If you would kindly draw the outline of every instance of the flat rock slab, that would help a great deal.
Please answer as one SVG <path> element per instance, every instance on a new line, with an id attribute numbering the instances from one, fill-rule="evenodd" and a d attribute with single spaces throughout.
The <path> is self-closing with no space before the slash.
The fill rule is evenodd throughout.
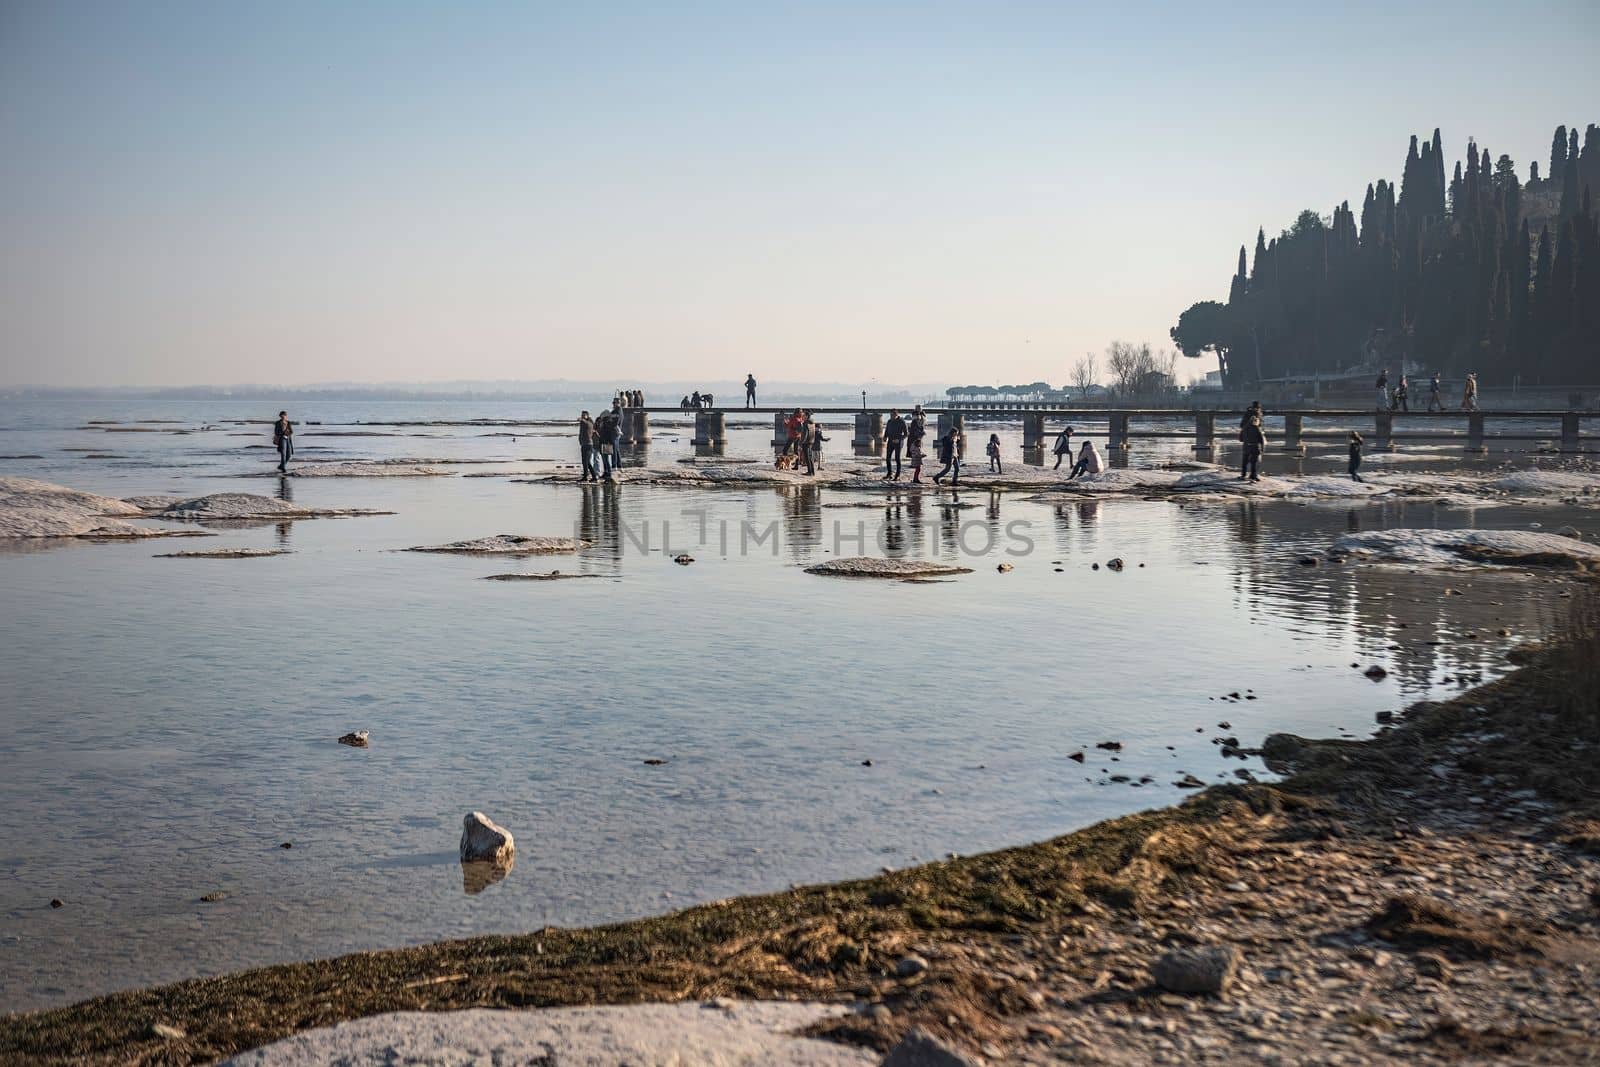
<path id="1" fill-rule="evenodd" d="M 282 519 L 377 515 L 394 513 L 363 509 L 309 508 L 273 497 L 242 493 L 220 493 L 187 499 L 177 499 L 156 497 L 130 498 L 129 503 L 150 504 L 158 518 L 196 521 L 215 520 L 265 519 Z"/>
<path id="2" fill-rule="evenodd" d="M 515 556 L 575 552 L 593 545 L 590 541 L 571 538 L 503 534 L 434 546 L 417 546 L 404 550 L 414 552 L 472 555 L 492 555 Z"/>
<path id="3" fill-rule="evenodd" d="M 200 550 L 158 554 L 152 558 L 192 558 L 215 559 L 242 559 L 259 558 L 291 554 L 288 550 L 278 549 L 263 549 L 240 548 L 234 549 Z"/>
<path id="4" fill-rule="evenodd" d="M 862 1049 L 794 1036 L 792 1032 L 845 1011 L 839 1006 L 783 1002 L 718 1002 L 545 1009 L 529 1011 L 472 1010 L 443 1013 L 407 1012 L 379 1015 L 302 1033 L 224 1062 L 241 1067 L 297 1067 L 335 1063 L 351 1066 L 405 1064 L 469 1065 L 483 1063 L 558 1064 L 562 1067 L 594 1067 L 692 1065 L 699 1067 L 865 1067 L 879 1063 L 877 1056 Z"/>
<path id="5" fill-rule="evenodd" d="M 545 573 L 531 572 L 513 572 L 485 576 L 483 580 L 506 581 L 510 582 L 531 581 L 554 581 L 571 579 L 598 578 L 603 576 L 598 574 L 586 573 L 564 573 L 557 570 Z"/>
<path id="6" fill-rule="evenodd" d="M 377 462 L 355 462 L 351 461 L 291 465 L 286 473 L 292 477 L 397 477 L 452 476 L 457 472 L 440 466 Z M 256 476 L 268 477 L 283 476 L 275 467 L 269 470 L 254 472 Z"/>
<path id="7" fill-rule="evenodd" d="M 1600 570 L 1600 548 L 1560 534 L 1525 531 L 1397 529 L 1347 534 L 1334 541 L 1332 552 L 1372 556 L 1385 561 L 1432 564 L 1480 563 L 1554 566 L 1575 569 Z"/>
<path id="8" fill-rule="evenodd" d="M 939 576 L 971 573 L 971 568 L 922 560 L 867 557 L 846 557 L 826 561 L 807 568 L 806 572 L 812 574 L 851 577 L 875 577 L 901 579 Z"/>
<path id="9" fill-rule="evenodd" d="M 189 532 L 140 527 L 122 521 L 120 517 L 143 517 L 146 513 L 135 505 L 121 500 L 32 479 L 0 475 L 0 539 L 64 537 L 98 539 L 105 538 L 134 538 L 184 535 Z"/>

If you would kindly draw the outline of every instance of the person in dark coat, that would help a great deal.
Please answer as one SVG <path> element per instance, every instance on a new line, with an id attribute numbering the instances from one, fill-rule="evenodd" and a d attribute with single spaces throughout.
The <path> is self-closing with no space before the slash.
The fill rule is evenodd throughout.
<path id="1" fill-rule="evenodd" d="M 931 480 L 937 484 L 941 483 L 942 478 L 953 471 L 952 484 L 956 484 L 959 474 L 957 429 L 953 426 L 938 441 L 938 459 L 943 465 Z"/>
<path id="2" fill-rule="evenodd" d="M 746 392 L 746 405 L 748 409 L 756 406 L 756 397 L 757 383 L 752 374 L 748 374 L 744 385 Z"/>
<path id="3" fill-rule="evenodd" d="M 273 443 L 280 457 L 280 463 L 277 469 L 281 472 L 286 472 L 287 464 L 293 453 L 293 427 L 285 411 L 280 411 L 279 416 L 274 425 L 273 434 Z"/>
<path id="4" fill-rule="evenodd" d="M 908 431 L 905 419 L 899 414 L 897 409 L 892 409 L 890 416 L 885 425 L 886 463 L 885 480 L 899 480 L 902 470 L 902 454 Z"/>
<path id="5" fill-rule="evenodd" d="M 597 441 L 596 427 L 588 411 L 583 410 L 578 421 L 577 433 L 580 449 L 581 481 L 597 481 L 595 449 Z"/>
<path id="6" fill-rule="evenodd" d="M 1265 444 L 1265 436 L 1260 418 L 1256 417 L 1248 420 L 1241 433 L 1241 439 L 1243 443 L 1243 456 L 1239 480 L 1260 481 L 1259 466 Z"/>
<path id="7" fill-rule="evenodd" d="M 1349 450 L 1348 473 L 1352 480 L 1358 482 L 1364 482 L 1359 473 L 1362 460 L 1363 438 L 1359 432 L 1352 431 L 1349 440 Z"/>

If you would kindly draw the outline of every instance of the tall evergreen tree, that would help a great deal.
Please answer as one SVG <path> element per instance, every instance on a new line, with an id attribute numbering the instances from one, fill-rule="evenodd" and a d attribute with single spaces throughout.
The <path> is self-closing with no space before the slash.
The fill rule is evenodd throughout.
<path id="1" fill-rule="evenodd" d="M 1558 181 L 1564 173 L 1568 147 L 1567 130 L 1564 124 L 1558 126 L 1553 135 L 1548 175 L 1550 180 Z"/>

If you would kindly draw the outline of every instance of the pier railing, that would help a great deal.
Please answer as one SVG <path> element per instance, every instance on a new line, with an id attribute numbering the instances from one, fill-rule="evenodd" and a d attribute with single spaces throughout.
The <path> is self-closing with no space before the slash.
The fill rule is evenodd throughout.
<path id="1" fill-rule="evenodd" d="M 1268 419 L 1282 419 L 1281 449 L 1304 451 L 1307 441 L 1343 439 L 1352 424 L 1370 424 L 1369 446 L 1374 450 L 1393 450 L 1396 441 L 1461 442 L 1467 452 L 1485 452 L 1487 441 L 1558 441 L 1562 453 L 1578 453 L 1597 439 L 1594 433 L 1584 433 L 1584 424 L 1600 418 L 1600 411 L 1554 410 L 1389 411 L 1291 408 L 1265 411 Z M 993 419 L 1021 419 L 1024 451 L 1042 450 L 1052 432 L 1073 422 L 1105 423 L 1108 450 L 1124 451 L 1134 439 L 1192 439 L 1197 453 L 1215 449 L 1219 431 L 1229 440 L 1236 439 L 1244 411 L 1150 408 L 1038 407 L 975 411 L 961 407 L 923 407 L 926 416 L 937 419 L 936 433 L 942 435 L 951 425 Z M 775 447 L 787 443 L 786 418 L 795 410 L 791 407 L 699 408 L 645 407 L 624 409 L 621 434 L 624 445 L 649 441 L 649 414 L 694 415 L 694 445 L 719 445 L 726 441 L 728 415 L 771 415 Z M 882 444 L 884 421 L 892 409 L 910 415 L 905 407 L 808 407 L 813 415 L 853 417 L 855 447 L 872 448 Z M 1557 433 L 1528 426 L 1532 422 L 1558 422 Z M 1337 424 L 1341 429 L 1311 429 L 1314 424 Z"/>

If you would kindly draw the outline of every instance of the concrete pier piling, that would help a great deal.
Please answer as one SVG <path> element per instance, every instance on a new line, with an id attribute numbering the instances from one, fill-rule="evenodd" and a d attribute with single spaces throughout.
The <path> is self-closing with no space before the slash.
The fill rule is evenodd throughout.
<path id="1" fill-rule="evenodd" d="M 1471 412 L 1468 416 L 1468 424 L 1466 452 L 1482 453 L 1487 451 L 1485 443 L 1484 416 L 1482 412 Z"/>
<path id="2" fill-rule="evenodd" d="M 1026 451 L 1043 450 L 1045 433 L 1044 426 L 1045 422 L 1043 414 L 1035 413 L 1023 415 L 1023 446 Z"/>
<path id="3" fill-rule="evenodd" d="M 1375 441 L 1373 446 L 1375 451 L 1391 452 L 1395 450 L 1393 431 L 1393 413 L 1385 411 L 1380 411 L 1375 414 Z"/>
<path id="4" fill-rule="evenodd" d="M 785 424 L 787 416 L 782 411 L 773 413 L 773 436 L 772 443 L 775 448 L 784 448 L 788 442 L 787 428 Z"/>
<path id="5" fill-rule="evenodd" d="M 628 421 L 632 423 L 632 444 L 646 444 L 650 439 L 648 412 L 642 409 L 636 409 L 631 412 L 631 417 Z"/>
<path id="6" fill-rule="evenodd" d="M 724 413 L 720 411 L 698 411 L 695 417 L 695 426 L 692 444 L 698 446 L 723 444 L 726 438 Z"/>
<path id="7" fill-rule="evenodd" d="M 1194 451 L 1198 453 L 1209 452 L 1214 449 L 1215 435 L 1215 415 L 1207 412 L 1197 412 L 1195 416 L 1195 438 Z"/>
<path id="8" fill-rule="evenodd" d="M 1302 456 L 1306 454 L 1306 447 L 1303 440 L 1303 425 L 1304 417 L 1300 414 L 1285 414 L 1284 446 L 1285 451 Z"/>
<path id="9" fill-rule="evenodd" d="M 1580 421 L 1578 415 L 1574 412 L 1568 412 L 1561 415 L 1561 426 L 1560 449 L 1561 453 L 1575 453 L 1581 451 L 1580 432 Z"/>
<path id="10" fill-rule="evenodd" d="M 883 425 L 883 415 L 878 412 L 859 412 L 854 417 L 854 435 L 852 443 L 855 448 L 874 448 L 882 443 Z"/>
<path id="11" fill-rule="evenodd" d="M 1109 422 L 1107 448 L 1110 452 L 1124 451 L 1128 448 L 1129 436 L 1129 415 L 1124 412 L 1114 412 L 1109 414 Z"/>

